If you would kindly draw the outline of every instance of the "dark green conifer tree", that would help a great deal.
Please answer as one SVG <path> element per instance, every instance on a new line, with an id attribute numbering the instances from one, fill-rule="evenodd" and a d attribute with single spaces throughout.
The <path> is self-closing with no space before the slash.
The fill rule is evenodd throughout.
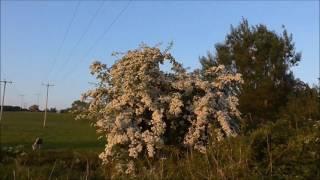
<path id="1" fill-rule="evenodd" d="M 202 65 L 202 71 L 216 63 L 224 65 L 232 71 L 242 73 L 244 81 L 242 88 L 242 92 L 239 98 L 239 109 L 243 114 L 253 120 L 253 124 L 257 125 L 259 123 L 275 119 L 280 109 L 287 103 L 288 95 L 292 90 L 295 83 L 294 77 L 290 69 L 293 66 L 297 65 L 301 58 L 301 54 L 295 51 L 295 45 L 292 39 L 292 36 L 287 33 L 286 29 L 280 34 L 270 30 L 264 25 L 261 24 L 253 26 L 249 26 L 248 20 L 244 19 L 237 27 L 231 27 L 231 31 L 226 37 L 225 41 L 215 45 L 215 55 L 208 53 L 208 55 L 200 58 L 200 62 Z"/>

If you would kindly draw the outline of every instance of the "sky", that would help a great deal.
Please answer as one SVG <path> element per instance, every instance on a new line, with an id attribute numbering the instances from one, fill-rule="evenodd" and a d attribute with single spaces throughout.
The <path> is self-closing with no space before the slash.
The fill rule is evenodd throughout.
<path id="1" fill-rule="evenodd" d="M 1 1 L 1 57 L 2 63 L 1 78 L 15 82 L 7 86 L 5 104 L 10 105 L 22 105 L 27 107 L 33 104 L 38 104 L 38 93 L 40 107 L 43 108 L 45 103 L 46 87 L 42 83 L 50 83 L 56 85 L 49 88 L 49 107 L 55 107 L 59 109 L 69 107 L 73 101 L 80 98 L 81 94 L 95 87 L 88 82 L 95 82 L 94 77 L 90 75 L 89 66 L 96 59 L 111 66 L 117 58 L 111 56 L 112 52 L 124 52 L 138 47 L 142 42 L 152 46 L 161 43 L 163 48 L 172 41 L 174 45 L 171 51 L 174 57 L 186 67 L 193 69 L 200 67 L 198 59 L 209 51 L 214 52 L 214 44 L 224 41 L 226 35 L 230 30 L 231 25 L 237 26 L 242 18 L 247 18 L 251 25 L 262 23 L 272 30 L 281 33 L 283 24 L 293 36 L 297 52 L 302 52 L 302 61 L 293 70 L 296 77 L 310 84 L 317 84 L 317 78 L 319 74 L 319 1 L 314 0 L 304 1 L 251 1 L 173 1 L 88 1 L 64 0 L 56 1 Z"/>

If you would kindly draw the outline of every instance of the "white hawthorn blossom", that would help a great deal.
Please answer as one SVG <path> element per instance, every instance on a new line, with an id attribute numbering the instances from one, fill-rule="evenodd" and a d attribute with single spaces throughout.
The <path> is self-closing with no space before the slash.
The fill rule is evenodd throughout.
<path id="1" fill-rule="evenodd" d="M 91 66 L 91 73 L 97 77 L 100 86 L 84 94 L 83 98 L 91 103 L 86 113 L 86 117 L 93 120 L 97 129 L 106 139 L 105 151 L 99 156 L 105 164 L 114 159 L 117 147 L 125 150 L 128 157 L 137 158 L 142 154 L 147 154 L 150 158 L 155 157 L 163 145 L 172 144 L 196 149 L 205 153 L 209 137 L 213 137 L 219 140 L 229 136 L 236 136 L 238 131 L 236 120 L 240 118 L 240 113 L 237 108 L 238 103 L 237 94 L 239 90 L 238 86 L 242 81 L 240 74 L 229 72 L 221 65 L 212 67 L 204 73 L 213 80 L 207 80 L 199 70 L 188 72 L 167 51 L 161 52 L 160 48 L 144 46 L 135 50 L 129 51 L 109 68 L 100 62 L 94 62 Z M 166 60 L 172 65 L 171 72 L 165 72 L 159 68 Z M 131 163 L 127 170 L 128 173 L 133 171 L 134 167 Z"/>

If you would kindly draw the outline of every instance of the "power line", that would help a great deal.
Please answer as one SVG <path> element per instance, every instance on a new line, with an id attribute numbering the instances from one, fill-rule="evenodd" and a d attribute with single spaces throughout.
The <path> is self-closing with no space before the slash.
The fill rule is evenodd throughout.
<path id="1" fill-rule="evenodd" d="M 81 58 L 80 62 L 77 63 L 71 70 L 64 74 L 65 75 L 60 78 L 68 79 L 66 78 L 77 68 L 79 64 L 81 64 L 87 55 L 91 54 L 90 53 L 95 47 L 104 37 L 111 29 L 113 26 L 121 16 L 127 9 L 132 1 L 133 0 L 130 0 L 124 7 L 117 15 L 113 20 L 105 29 L 101 35 L 96 39 L 85 55 Z"/>
<path id="2" fill-rule="evenodd" d="M 76 49 L 85 36 L 89 31 L 89 30 L 92 25 L 92 24 L 101 10 L 104 5 L 105 1 L 103 1 L 99 6 L 91 18 L 87 26 L 86 27 L 85 31 L 83 31 L 83 32 L 78 40 L 71 50 L 65 62 L 65 63 L 62 64 L 61 68 L 58 69 L 62 69 L 62 68 L 67 66 L 70 61 L 71 58 Z"/>
<path id="3" fill-rule="evenodd" d="M 46 98 L 45 111 L 43 124 L 43 128 L 45 128 L 46 125 L 47 113 L 48 97 L 49 89 L 50 86 L 55 86 L 52 84 L 46 83 L 48 84 L 41 84 L 45 86 L 46 86 Z"/>
<path id="4" fill-rule="evenodd" d="M 52 72 L 53 68 L 55 65 L 59 55 L 60 55 L 62 48 L 65 42 L 70 30 L 71 26 L 72 25 L 74 21 L 79 8 L 80 4 L 81 1 L 79 0 L 74 11 L 71 19 L 64 34 L 63 40 L 62 41 L 58 49 L 58 50 L 57 54 L 54 57 L 53 62 L 49 71 L 47 78 L 47 80 L 49 79 Z"/>

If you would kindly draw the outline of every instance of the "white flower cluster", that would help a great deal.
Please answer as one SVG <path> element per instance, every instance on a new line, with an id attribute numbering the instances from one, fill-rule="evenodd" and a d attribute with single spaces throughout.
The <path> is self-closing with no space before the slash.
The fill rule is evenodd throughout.
<path id="1" fill-rule="evenodd" d="M 110 68 L 99 62 L 95 62 L 91 67 L 92 74 L 96 75 L 100 83 L 99 87 L 84 94 L 84 98 L 90 101 L 90 105 L 86 117 L 91 119 L 95 119 L 95 125 L 99 131 L 105 136 L 107 141 L 105 150 L 99 157 L 106 163 L 115 157 L 117 147 L 126 149 L 128 157 L 137 158 L 140 154 L 145 153 L 150 157 L 154 157 L 158 149 L 167 144 L 180 145 L 186 146 L 205 152 L 209 137 L 214 137 L 220 140 L 228 136 L 237 136 L 237 126 L 235 120 L 239 118 L 240 114 L 237 108 L 238 100 L 236 96 L 239 90 L 238 86 L 242 82 L 241 75 L 229 72 L 223 66 L 213 67 L 205 72 L 206 77 L 211 77 L 212 81 L 206 80 L 200 71 L 188 72 L 166 51 L 162 53 L 159 48 L 145 46 L 138 49 L 128 52 Z M 166 61 L 172 64 L 172 72 L 165 72 L 161 70 L 159 65 Z"/>

